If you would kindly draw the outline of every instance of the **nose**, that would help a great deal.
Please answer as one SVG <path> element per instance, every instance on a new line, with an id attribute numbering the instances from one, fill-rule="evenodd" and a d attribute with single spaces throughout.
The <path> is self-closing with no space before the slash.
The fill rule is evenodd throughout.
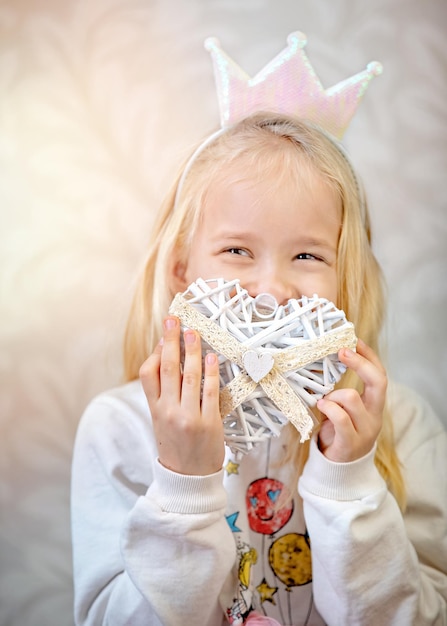
<path id="1" fill-rule="evenodd" d="M 261 294 L 269 294 L 275 298 L 276 302 L 280 305 L 286 304 L 290 299 L 299 297 L 298 288 L 289 281 L 281 271 L 267 273 L 260 271 L 258 275 L 253 277 L 251 281 L 243 285 L 247 290 L 250 296 L 254 298 Z"/>

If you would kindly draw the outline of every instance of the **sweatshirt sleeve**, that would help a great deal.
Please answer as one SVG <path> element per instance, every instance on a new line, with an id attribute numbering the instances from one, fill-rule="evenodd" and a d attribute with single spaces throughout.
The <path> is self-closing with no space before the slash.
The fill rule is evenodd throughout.
<path id="1" fill-rule="evenodd" d="M 401 439 L 401 458 L 408 491 L 408 506 L 403 516 L 374 463 L 374 451 L 354 462 L 343 464 L 334 463 L 325 458 L 313 439 L 309 458 L 299 483 L 299 490 L 304 502 L 304 511 L 312 548 L 313 585 L 316 606 L 328 625 L 361 624 L 403 624 L 423 626 L 447 625 L 447 549 L 446 434 L 443 428 L 422 405 L 415 408 L 408 405 L 395 407 L 400 416 L 408 411 Z"/>
<path id="2" fill-rule="evenodd" d="M 75 591 L 75 621 L 78 626 L 166 625 L 178 626 L 188 624 L 208 626 L 223 623 L 223 612 L 218 599 L 235 560 L 235 546 L 224 512 L 226 497 L 222 482 L 222 471 L 210 476 L 184 476 L 169 471 L 158 463 L 148 415 L 144 419 L 117 398 L 103 398 L 95 401 L 87 408 L 78 430 L 74 453 L 72 479 L 72 527 Z"/>

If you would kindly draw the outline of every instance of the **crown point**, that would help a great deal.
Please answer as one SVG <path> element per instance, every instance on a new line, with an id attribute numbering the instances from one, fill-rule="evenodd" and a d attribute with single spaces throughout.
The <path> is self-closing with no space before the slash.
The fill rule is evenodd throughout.
<path id="1" fill-rule="evenodd" d="M 211 51 L 213 49 L 217 47 L 218 49 L 220 46 L 220 41 L 215 37 L 209 37 L 205 39 L 204 43 L 204 47 L 207 51 Z"/>
<path id="2" fill-rule="evenodd" d="M 288 35 L 287 39 L 287 43 L 290 47 L 294 44 L 298 45 L 298 47 L 303 48 L 304 48 L 307 43 L 307 37 L 303 32 L 299 31 L 295 31 Z"/>
<path id="3" fill-rule="evenodd" d="M 377 76 L 381 75 L 383 71 L 383 66 L 380 62 L 374 61 L 370 62 L 367 66 L 367 70 L 374 75 Z"/>

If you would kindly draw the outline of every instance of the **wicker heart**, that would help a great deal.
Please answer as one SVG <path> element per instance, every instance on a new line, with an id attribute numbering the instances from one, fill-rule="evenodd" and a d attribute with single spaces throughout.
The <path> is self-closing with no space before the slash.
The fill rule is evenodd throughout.
<path id="1" fill-rule="evenodd" d="M 279 434 L 283 425 L 289 421 L 300 431 L 302 441 L 308 439 L 314 426 L 311 409 L 321 397 L 333 389 L 346 369 L 337 357 L 338 349 L 346 346 L 354 349 L 357 341 L 353 325 L 347 321 L 344 313 L 336 308 L 334 304 L 316 295 L 312 298 L 290 299 L 286 305 L 278 305 L 272 295 L 262 294 L 253 299 L 237 280 L 229 281 L 218 279 L 205 281 L 199 278 L 182 294 L 177 294 L 170 306 L 170 313 L 179 317 L 184 328 L 193 328 L 201 334 L 204 355 L 210 349 L 218 354 L 221 380 L 220 403 L 226 443 L 237 453 L 246 453 L 255 445 Z"/>

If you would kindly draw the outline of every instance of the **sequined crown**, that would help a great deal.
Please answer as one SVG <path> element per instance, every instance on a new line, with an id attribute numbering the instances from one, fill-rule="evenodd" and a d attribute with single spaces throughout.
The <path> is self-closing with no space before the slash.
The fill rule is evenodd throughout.
<path id="1" fill-rule="evenodd" d="M 257 111 L 271 111 L 302 118 L 315 124 L 337 139 L 341 139 L 349 124 L 372 78 L 382 73 L 382 65 L 377 62 L 369 62 L 366 69 L 325 90 L 311 65 L 304 50 L 307 40 L 306 36 L 300 32 L 293 32 L 287 39 L 288 46 L 251 79 L 221 48 L 217 38 L 208 38 L 205 42 L 205 47 L 212 55 L 220 112 L 222 129 L 227 127 Z"/>

